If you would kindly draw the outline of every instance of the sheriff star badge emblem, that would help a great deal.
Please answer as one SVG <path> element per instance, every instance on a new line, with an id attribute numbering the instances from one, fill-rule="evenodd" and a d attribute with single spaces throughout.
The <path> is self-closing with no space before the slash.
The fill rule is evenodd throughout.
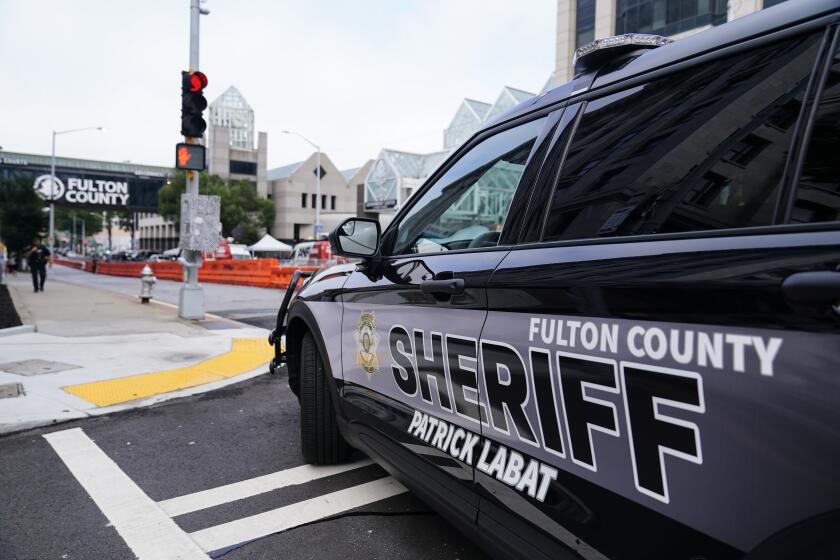
<path id="1" fill-rule="evenodd" d="M 376 332 L 376 323 L 373 311 L 366 311 L 361 313 L 357 323 L 357 328 L 355 334 L 355 339 L 357 347 L 356 361 L 369 377 L 378 371 L 377 349 L 379 338 Z"/>

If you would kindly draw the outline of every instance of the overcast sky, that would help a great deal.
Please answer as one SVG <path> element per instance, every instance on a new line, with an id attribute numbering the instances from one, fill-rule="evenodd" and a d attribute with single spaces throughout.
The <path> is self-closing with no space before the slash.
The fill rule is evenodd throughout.
<path id="1" fill-rule="evenodd" d="M 442 133 L 464 96 L 492 102 L 505 84 L 537 93 L 554 68 L 555 0 L 209 0 L 202 5 L 212 13 L 201 18 L 201 69 L 209 76 L 208 101 L 235 84 L 255 111 L 256 129 L 268 132 L 268 168 L 304 159 L 312 150 L 300 140 L 279 133 L 288 128 L 315 140 L 341 169 L 359 166 L 384 147 L 421 152 L 442 149 Z M 188 66 L 189 0 L 0 0 L 0 145 L 4 150 L 48 154 L 50 150 L 50 131 L 96 125 L 106 126 L 106 132 L 87 132 L 58 137 L 57 153 L 64 156 L 173 166 L 174 144 L 179 141 L 180 71 Z"/>

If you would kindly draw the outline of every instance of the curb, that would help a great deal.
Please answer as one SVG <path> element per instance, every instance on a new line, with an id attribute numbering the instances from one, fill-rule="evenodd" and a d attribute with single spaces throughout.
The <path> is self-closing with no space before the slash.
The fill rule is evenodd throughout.
<path id="1" fill-rule="evenodd" d="M 24 326 L 34 326 L 31 314 L 19 295 L 17 291 L 18 287 L 7 282 L 8 291 L 19 317 Z"/>
<path id="2" fill-rule="evenodd" d="M 0 329 L 0 337 L 11 336 L 21 334 L 32 333 L 37 331 L 34 325 L 20 325 L 22 326 L 11 327 Z"/>
<path id="3" fill-rule="evenodd" d="M 166 404 L 173 400 L 202 395 L 231 385 L 269 374 L 262 366 L 238 376 L 209 383 L 119 404 L 83 410 L 74 410 L 74 416 L 57 419 L 42 419 L 16 423 L 0 423 L 0 439 L 27 431 L 56 426 L 85 419 L 143 409 L 147 409 Z"/>

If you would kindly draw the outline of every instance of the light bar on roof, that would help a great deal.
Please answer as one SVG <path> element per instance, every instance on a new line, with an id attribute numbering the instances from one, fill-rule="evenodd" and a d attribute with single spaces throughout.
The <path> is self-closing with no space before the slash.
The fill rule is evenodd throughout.
<path id="1" fill-rule="evenodd" d="M 656 48 L 674 41 L 669 38 L 657 35 L 645 34 L 629 33 L 620 35 L 599 39 L 582 46 L 576 49 L 573 61 L 575 68 L 580 62 L 582 67 L 586 67 L 588 60 L 583 60 L 587 58 L 595 58 L 591 55 L 598 53 L 606 56 L 636 48 Z M 607 50 L 612 51 L 607 54 Z"/>

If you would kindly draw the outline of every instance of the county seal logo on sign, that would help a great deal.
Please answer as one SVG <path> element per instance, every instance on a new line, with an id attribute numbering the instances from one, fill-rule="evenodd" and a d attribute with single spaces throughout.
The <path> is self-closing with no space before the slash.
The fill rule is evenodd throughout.
<path id="1" fill-rule="evenodd" d="M 356 361 L 367 374 L 371 376 L 378 371 L 378 364 L 376 352 L 379 340 L 376 331 L 376 324 L 374 312 L 361 312 L 357 325 L 355 337 L 357 348 Z"/>
<path id="2" fill-rule="evenodd" d="M 58 200 L 64 195 L 65 189 L 64 183 L 56 176 L 54 183 L 52 175 L 42 175 L 37 177 L 33 185 L 33 188 L 40 197 L 45 200 Z"/>

